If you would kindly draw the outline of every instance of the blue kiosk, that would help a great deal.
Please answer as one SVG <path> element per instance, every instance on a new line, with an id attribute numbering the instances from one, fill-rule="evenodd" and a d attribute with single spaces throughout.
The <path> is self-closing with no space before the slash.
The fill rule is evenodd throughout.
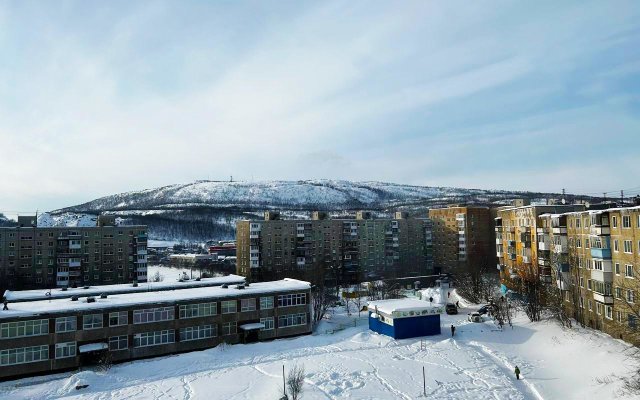
<path id="1" fill-rule="evenodd" d="M 391 300 L 372 301 L 368 303 L 369 319 L 369 327 L 372 331 L 389 336 L 395 339 L 403 339 L 424 336 L 437 335 L 441 333 L 440 326 L 440 315 L 444 310 L 443 305 L 430 305 L 425 301 L 414 299 L 395 299 Z"/>

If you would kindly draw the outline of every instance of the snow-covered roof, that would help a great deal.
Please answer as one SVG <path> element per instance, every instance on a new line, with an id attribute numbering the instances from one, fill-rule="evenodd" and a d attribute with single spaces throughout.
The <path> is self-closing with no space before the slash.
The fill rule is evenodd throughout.
<path id="1" fill-rule="evenodd" d="M 442 305 L 431 305 L 426 301 L 415 299 L 404 299 L 382 300 L 368 302 L 368 308 L 371 312 L 375 310 L 391 315 L 394 311 L 407 312 L 411 311 L 434 310 L 442 308 Z"/>
<path id="2" fill-rule="evenodd" d="M 4 296 L 8 302 L 17 302 L 65 298 L 70 298 L 73 296 L 98 296 L 102 294 L 110 295 L 115 294 L 162 291 L 200 287 L 204 287 L 219 286 L 223 284 L 239 284 L 245 282 L 245 278 L 241 276 L 231 274 L 223 277 L 203 278 L 199 281 L 193 280 L 183 281 L 185 282 L 173 281 L 153 282 L 139 283 L 136 288 L 131 284 L 122 284 L 110 285 L 90 286 L 87 290 L 82 287 L 78 288 L 69 288 L 65 291 L 59 288 L 53 289 L 44 289 L 17 291 L 13 291 L 7 290 Z"/>
<path id="3" fill-rule="evenodd" d="M 252 330 L 261 329 L 265 327 L 265 324 L 263 323 L 251 323 L 247 324 L 244 324 L 239 326 L 240 329 L 245 330 Z"/>
<path id="4" fill-rule="evenodd" d="M 581 215 L 585 214 L 594 215 L 611 212 L 627 211 L 636 210 L 640 210 L 640 206 L 634 206 L 632 207 L 615 207 L 604 209 L 597 209 L 578 211 L 572 211 L 560 214 L 550 214 L 548 213 L 544 214 L 539 215 L 541 216 L 550 216 L 555 217 L 571 215 Z"/>
<path id="5" fill-rule="evenodd" d="M 34 316 L 47 313 L 67 313 L 76 311 L 97 310 L 131 306 L 132 305 L 147 305 L 152 306 L 163 303 L 174 303 L 180 301 L 184 301 L 204 299 L 214 301 L 231 297 L 239 297 L 245 295 L 252 295 L 272 293 L 284 291 L 309 290 L 311 286 L 309 282 L 286 278 L 283 280 L 257 283 L 253 283 L 241 290 L 237 286 L 230 286 L 226 288 L 218 287 L 202 287 L 168 291 L 156 292 L 130 293 L 111 295 L 104 299 L 97 297 L 94 302 L 87 303 L 85 298 L 75 301 L 69 299 L 56 299 L 48 301 L 30 301 L 9 304 L 9 310 L 0 311 L 0 319 L 27 316 Z"/>
<path id="6" fill-rule="evenodd" d="M 102 343 L 92 343 L 84 345 L 80 345 L 78 349 L 79 353 L 84 353 L 94 351 L 98 351 L 108 349 L 108 344 L 106 343 L 100 342 Z"/>

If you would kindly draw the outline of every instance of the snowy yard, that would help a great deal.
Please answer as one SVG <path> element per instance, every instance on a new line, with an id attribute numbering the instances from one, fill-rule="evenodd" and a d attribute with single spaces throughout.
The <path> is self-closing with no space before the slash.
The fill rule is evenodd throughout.
<path id="1" fill-rule="evenodd" d="M 492 322 L 469 323 L 466 319 L 469 308 L 454 316 L 442 315 L 442 335 L 397 341 L 368 331 L 365 316 L 354 323 L 358 313 L 351 317 L 338 313 L 321 325 L 318 334 L 290 339 L 246 345 L 236 345 L 185 354 L 119 364 L 104 374 L 88 370 L 0 383 L 0 398 L 15 399 L 23 398 L 36 399 L 70 398 L 99 399 L 278 399 L 282 384 L 282 365 L 288 370 L 297 363 L 304 366 L 306 373 L 304 399 L 352 398 L 357 399 L 414 399 L 423 397 L 422 366 L 426 367 L 426 397 L 442 399 L 617 399 L 620 383 L 602 384 L 595 381 L 613 374 L 624 375 L 630 367 L 624 352 L 628 345 L 593 331 L 580 329 L 564 330 L 553 323 L 530 324 L 523 315 L 516 317 L 516 327 L 498 331 Z M 515 365 L 519 366 L 525 379 L 517 381 L 512 372 Z M 74 386 L 79 382 L 90 384 L 88 388 L 77 391 Z M 449 326 L 457 325 L 456 336 L 451 338 Z"/>

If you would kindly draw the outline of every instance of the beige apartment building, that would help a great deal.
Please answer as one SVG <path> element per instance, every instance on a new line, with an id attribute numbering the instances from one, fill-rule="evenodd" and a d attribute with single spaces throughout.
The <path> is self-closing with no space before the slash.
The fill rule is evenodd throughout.
<path id="1" fill-rule="evenodd" d="M 0 291 L 7 289 L 13 290 L 81 286 L 101 284 L 125 283 L 134 281 L 143 282 L 147 281 L 147 237 L 146 226 L 117 226 L 113 217 L 100 216 L 95 227 L 37 227 L 35 221 L 35 217 L 20 217 L 16 227 L 0 227 Z"/>
<path id="2" fill-rule="evenodd" d="M 329 219 L 324 212 L 314 212 L 311 220 L 282 220 L 277 213 L 267 212 L 263 221 L 238 221 L 236 230 L 237 250 L 237 273 L 252 281 L 267 281 L 291 277 L 316 283 L 330 281 L 342 284 L 374 279 L 425 275 L 432 273 L 431 254 L 431 225 L 428 219 L 409 218 L 406 213 L 396 213 L 393 218 L 374 218 L 370 212 L 357 212 L 355 219 Z"/>
<path id="3" fill-rule="evenodd" d="M 503 290 L 507 289 L 516 290 L 521 279 L 526 276 L 549 276 L 549 267 L 544 264 L 539 265 L 538 254 L 539 249 L 538 238 L 538 217 L 542 214 L 561 213 L 584 209 L 584 205 L 523 205 L 514 207 L 505 207 L 497 210 L 497 216 L 495 220 L 496 244 L 496 255 L 498 259 L 498 266 Z M 558 247 L 559 254 L 566 254 L 566 245 Z M 546 242 L 540 251 L 549 252 Z"/>
<path id="4" fill-rule="evenodd" d="M 580 323 L 640 346 L 640 336 L 638 332 L 638 317 L 640 310 L 640 301 L 637 296 L 640 290 L 637 271 L 640 260 L 640 207 L 612 207 L 610 205 L 586 211 L 565 213 L 556 215 L 540 215 L 539 223 L 547 227 L 550 222 L 552 231 L 549 237 L 553 249 L 558 250 L 557 245 L 567 252 L 560 259 L 552 253 L 541 253 L 540 262 L 548 263 L 554 284 L 561 290 L 567 309 Z"/>
<path id="5" fill-rule="evenodd" d="M 447 272 L 452 274 L 490 269 L 494 271 L 496 260 L 494 249 L 494 221 L 490 207 L 474 206 L 457 206 L 453 205 L 446 208 L 434 209 L 429 210 L 429 216 L 433 225 L 433 246 L 434 269 L 436 273 Z"/>

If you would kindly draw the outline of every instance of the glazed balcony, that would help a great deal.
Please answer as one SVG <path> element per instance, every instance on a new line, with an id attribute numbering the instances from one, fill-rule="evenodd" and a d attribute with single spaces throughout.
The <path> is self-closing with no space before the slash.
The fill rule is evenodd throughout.
<path id="1" fill-rule="evenodd" d="M 590 253 L 591 251 L 591 257 L 593 258 L 606 259 L 610 260 L 611 258 L 611 249 L 607 248 L 591 248 Z"/>

